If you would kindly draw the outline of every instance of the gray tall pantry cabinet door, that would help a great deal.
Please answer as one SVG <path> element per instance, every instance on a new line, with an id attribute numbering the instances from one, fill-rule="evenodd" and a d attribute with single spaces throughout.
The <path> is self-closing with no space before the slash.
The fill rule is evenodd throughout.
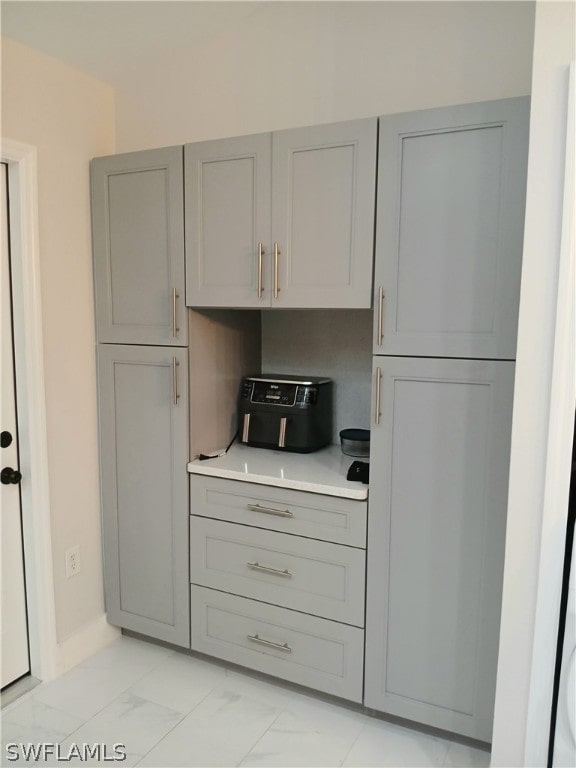
<path id="1" fill-rule="evenodd" d="M 368 554 L 365 689 L 365 704 L 375 709 L 485 741 L 491 739 L 497 660 L 504 551 L 514 367 L 513 362 L 375 357 L 374 370 L 376 390 L 374 417 L 379 402 L 381 415 L 372 426 Z"/>
<path id="2" fill-rule="evenodd" d="M 377 226 L 375 268 L 375 319 L 374 354 L 507 359 L 515 358 L 523 231 L 528 138 L 529 98 L 518 98 L 380 117 Z"/>
<path id="3" fill-rule="evenodd" d="M 272 197 L 272 235 L 273 307 L 288 308 L 371 308 L 377 138 L 377 119 L 367 119 L 275 132 L 273 136 Z"/>
<path id="4" fill-rule="evenodd" d="M 179 146 L 98 158 L 92 160 L 91 173 L 95 292 L 98 342 L 187 346 L 187 328 L 185 304 L 183 198 L 183 148 Z"/>
<path id="5" fill-rule="evenodd" d="M 103 518 L 104 566 L 107 616 L 110 623 L 181 646 L 189 647 L 188 510 L 188 479 L 186 471 L 188 452 L 187 430 L 188 416 L 187 350 L 178 348 L 114 345 L 98 345 L 98 364 L 100 409 L 101 483 Z"/>
<path id="6" fill-rule="evenodd" d="M 259 134 L 249 136 L 195 143 L 185 146 L 185 204 L 187 283 L 186 302 L 188 306 L 256 307 L 269 306 L 271 278 L 269 260 L 270 226 L 270 184 L 271 134 Z"/>

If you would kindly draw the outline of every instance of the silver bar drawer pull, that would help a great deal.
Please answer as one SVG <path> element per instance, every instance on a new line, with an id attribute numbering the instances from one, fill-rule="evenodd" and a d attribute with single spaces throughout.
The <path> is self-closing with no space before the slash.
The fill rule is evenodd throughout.
<path id="1" fill-rule="evenodd" d="M 272 647 L 287 653 L 292 653 L 292 648 L 286 643 L 282 644 L 267 640 L 259 637 L 259 634 L 253 635 L 247 635 L 247 639 L 253 642 L 259 643 L 267 646 Z"/>
<path id="2" fill-rule="evenodd" d="M 289 518 L 293 518 L 294 514 L 288 509 L 284 510 L 263 506 L 256 504 L 247 504 L 247 508 L 248 510 L 267 514 Z"/>
<path id="3" fill-rule="evenodd" d="M 247 562 L 246 564 L 248 568 L 262 572 L 268 573 L 279 576 L 288 578 L 292 578 L 292 573 L 286 569 L 282 570 L 277 569 L 267 566 L 262 565 L 257 562 L 253 563 Z"/>

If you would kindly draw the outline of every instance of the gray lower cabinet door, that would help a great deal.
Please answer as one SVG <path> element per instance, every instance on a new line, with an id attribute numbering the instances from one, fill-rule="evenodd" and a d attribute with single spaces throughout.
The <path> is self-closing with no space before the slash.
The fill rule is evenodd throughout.
<path id="1" fill-rule="evenodd" d="M 231 593 L 359 627 L 364 627 L 365 577 L 365 552 L 359 549 L 282 533 L 192 515 L 190 523 L 190 583 Z"/>
<path id="2" fill-rule="evenodd" d="M 222 520 L 365 549 L 366 545 L 366 532 L 367 502 L 296 490 L 256 484 L 215 477 L 191 474 L 190 479 L 190 514 Z"/>
<path id="3" fill-rule="evenodd" d="M 515 359 L 522 251 L 529 122 L 529 98 L 525 97 L 380 117 L 377 225 L 375 260 L 375 314 L 374 353 L 423 356 Z"/>
<path id="4" fill-rule="evenodd" d="M 376 169 L 377 119 L 367 119 L 341 123 L 275 132 L 273 136 L 272 195 L 272 307 L 289 308 L 370 308 L 373 265 L 373 245 Z"/>
<path id="5" fill-rule="evenodd" d="M 187 279 L 186 302 L 188 306 L 211 307 L 262 307 L 270 305 L 270 184 L 271 134 L 259 134 L 249 136 L 195 143 L 185 145 L 185 202 Z"/>
<path id="6" fill-rule="evenodd" d="M 98 158 L 92 160 L 91 173 L 95 294 L 98 342 L 187 346 L 187 328 L 185 304 L 183 201 L 183 148 L 179 146 Z"/>
<path id="7" fill-rule="evenodd" d="M 189 648 L 188 535 L 189 530 L 187 461 L 188 438 L 187 350 L 144 346 L 100 345 L 98 351 L 101 480 L 106 606 L 109 623 Z"/>
<path id="8" fill-rule="evenodd" d="M 506 361 L 444 360 L 376 357 L 374 367 L 376 390 L 374 411 L 380 402 L 379 424 L 372 424 L 367 581 L 365 704 L 375 709 L 485 741 L 491 739 L 498 647 L 504 553 L 514 365 Z"/>
<path id="9" fill-rule="evenodd" d="M 287 609 L 205 588 L 191 585 L 191 645 L 192 649 L 309 687 L 358 702 L 362 701 L 362 686 L 364 633 L 362 629 L 307 615 Z"/>

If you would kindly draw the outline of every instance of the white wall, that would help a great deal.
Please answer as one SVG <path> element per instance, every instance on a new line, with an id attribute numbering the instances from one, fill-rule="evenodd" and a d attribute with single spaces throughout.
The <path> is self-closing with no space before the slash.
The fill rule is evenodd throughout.
<path id="1" fill-rule="evenodd" d="M 568 70 L 574 55 L 575 4 L 571 3 L 543 2 L 537 5 L 535 36 L 526 219 L 518 339 L 503 604 L 492 760 L 492 766 L 545 766 L 550 709 L 563 554 L 566 527 L 567 499 L 571 444 L 567 441 L 564 472 L 557 475 L 565 484 L 564 504 L 548 510 L 544 504 L 549 424 L 552 412 L 550 397 L 561 234 L 566 135 Z M 540 618 L 546 626 L 536 624 L 538 590 L 545 588 L 543 597 L 548 609 Z M 568 423 L 573 417 L 573 411 L 561 415 Z"/>
<path id="2" fill-rule="evenodd" d="M 39 240 L 49 465 L 49 476 L 57 639 L 60 643 L 103 615 L 103 603 L 97 446 L 96 393 L 89 187 L 89 161 L 92 156 L 114 152 L 114 122 L 113 91 L 109 86 L 18 43 L 2 39 L 2 137 L 38 147 Z M 64 550 L 78 543 L 81 549 L 81 572 L 69 581 L 65 576 Z"/>
<path id="3" fill-rule="evenodd" d="M 533 2 L 256 2 L 254 11 L 187 45 L 162 45 L 161 34 L 153 58 L 142 55 L 126 71 L 117 90 L 117 151 L 126 151 L 375 115 L 393 112 L 529 94 L 533 30 Z"/>
<path id="4" fill-rule="evenodd" d="M 339 431 L 346 428 L 361 428 L 370 429 L 370 415 L 372 376 L 373 314 L 371 310 L 276 310 L 262 312 L 262 372 L 315 375 L 331 378 L 334 382 L 334 415 L 333 442 L 339 444 Z"/>

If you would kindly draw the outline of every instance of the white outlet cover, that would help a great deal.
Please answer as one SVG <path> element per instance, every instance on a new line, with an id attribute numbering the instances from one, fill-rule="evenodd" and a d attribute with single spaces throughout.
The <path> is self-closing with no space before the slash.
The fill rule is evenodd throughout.
<path id="1" fill-rule="evenodd" d="M 65 553 L 65 557 L 66 577 L 69 578 L 79 573 L 80 569 L 80 549 L 79 544 L 70 548 Z"/>

